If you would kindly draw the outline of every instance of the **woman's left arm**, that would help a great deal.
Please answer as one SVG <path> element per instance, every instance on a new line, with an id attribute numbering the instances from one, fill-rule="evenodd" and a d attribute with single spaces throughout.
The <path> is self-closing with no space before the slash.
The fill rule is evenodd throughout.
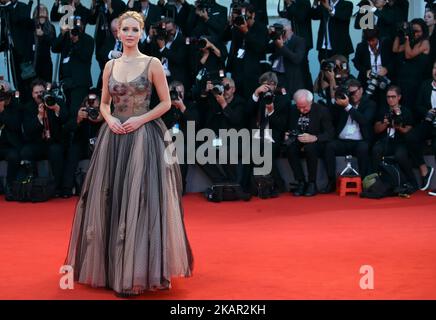
<path id="1" fill-rule="evenodd" d="M 171 101 L 166 76 L 164 71 L 162 65 L 158 59 L 152 58 L 153 59 L 150 64 L 151 82 L 154 84 L 160 100 L 160 103 L 154 108 L 143 115 L 132 117 L 127 120 L 123 125 L 127 132 L 131 132 L 137 129 L 144 124 L 160 117 L 165 113 L 171 108 Z"/>
<path id="2" fill-rule="evenodd" d="M 410 45 L 410 41 L 408 37 L 406 37 L 405 46 L 405 55 L 406 59 L 412 59 L 422 53 L 427 54 L 429 54 L 430 50 L 430 45 L 428 40 L 424 40 L 420 43 L 419 44 L 414 46 L 412 50 Z"/>

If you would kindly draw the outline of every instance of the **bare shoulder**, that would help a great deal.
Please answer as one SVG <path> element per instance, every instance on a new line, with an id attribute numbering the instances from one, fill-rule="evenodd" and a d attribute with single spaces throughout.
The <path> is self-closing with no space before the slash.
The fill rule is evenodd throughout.
<path id="1" fill-rule="evenodd" d="M 107 72 L 111 70 L 115 62 L 115 59 L 110 59 L 112 60 L 107 61 L 104 68 L 104 72 Z"/>

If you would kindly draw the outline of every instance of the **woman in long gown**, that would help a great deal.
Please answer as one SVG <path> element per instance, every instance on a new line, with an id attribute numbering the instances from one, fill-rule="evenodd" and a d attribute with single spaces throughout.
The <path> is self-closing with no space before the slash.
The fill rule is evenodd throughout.
<path id="1" fill-rule="evenodd" d="M 139 53 L 138 44 L 144 26 L 142 16 L 136 12 L 129 11 L 119 17 L 119 34 L 124 50 L 122 57 L 107 63 L 103 73 L 103 88 L 100 110 L 106 122 L 101 128 L 76 210 L 66 262 L 74 268 L 75 281 L 97 287 L 112 288 L 118 296 L 137 295 L 147 290 L 169 289 L 172 276 L 191 276 L 193 259 L 183 220 L 183 209 L 181 203 L 182 188 L 180 170 L 178 164 L 168 160 L 169 142 L 164 139 L 164 134 L 167 129 L 160 118 L 170 107 L 170 97 L 165 74 L 159 60 Z M 161 102 L 150 111 L 150 99 L 153 83 Z M 115 109 L 111 115 L 110 106 L 112 100 Z"/>

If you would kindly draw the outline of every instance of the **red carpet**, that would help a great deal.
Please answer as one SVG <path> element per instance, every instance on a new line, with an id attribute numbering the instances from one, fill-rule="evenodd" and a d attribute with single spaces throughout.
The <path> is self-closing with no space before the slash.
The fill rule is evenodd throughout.
<path id="1" fill-rule="evenodd" d="M 185 219 L 195 258 L 194 277 L 186 279 L 174 279 L 172 291 L 143 294 L 142 299 L 436 299 L 436 198 L 419 193 L 408 199 L 393 198 L 381 200 L 363 200 L 351 195 L 344 198 L 332 195 L 309 198 L 295 198 L 285 194 L 277 199 L 215 204 L 207 202 L 198 194 L 184 197 Z M 60 270 L 66 252 L 76 197 L 69 200 L 54 200 L 41 204 L 6 203 L 1 195 L 0 205 L 0 299 L 116 299 L 111 291 L 91 288 L 76 284 L 73 290 L 63 290 L 59 288 Z M 362 265 L 371 265 L 374 269 L 374 290 L 361 290 L 359 284 L 361 276 L 359 270 Z"/>

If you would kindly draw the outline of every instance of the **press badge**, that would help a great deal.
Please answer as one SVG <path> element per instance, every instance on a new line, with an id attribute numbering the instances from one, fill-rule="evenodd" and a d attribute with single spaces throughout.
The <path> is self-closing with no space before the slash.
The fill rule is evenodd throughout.
<path id="1" fill-rule="evenodd" d="M 89 140 L 89 144 L 93 146 L 94 145 L 95 145 L 97 138 L 98 137 L 93 137 L 95 138 L 90 138 Z"/>
<path id="2" fill-rule="evenodd" d="M 70 57 L 68 57 L 70 56 L 66 57 L 63 59 L 63 63 L 65 64 L 69 62 L 70 61 Z"/>
<path id="3" fill-rule="evenodd" d="M 387 129 L 388 137 L 393 138 L 395 137 L 395 128 L 389 128 Z"/>
<path id="4" fill-rule="evenodd" d="M 221 138 L 215 138 L 212 143 L 213 147 L 221 147 L 223 145 L 222 140 Z"/>
<path id="5" fill-rule="evenodd" d="M 243 59 L 245 55 L 245 49 L 239 49 L 237 53 L 237 58 L 239 59 Z"/>

